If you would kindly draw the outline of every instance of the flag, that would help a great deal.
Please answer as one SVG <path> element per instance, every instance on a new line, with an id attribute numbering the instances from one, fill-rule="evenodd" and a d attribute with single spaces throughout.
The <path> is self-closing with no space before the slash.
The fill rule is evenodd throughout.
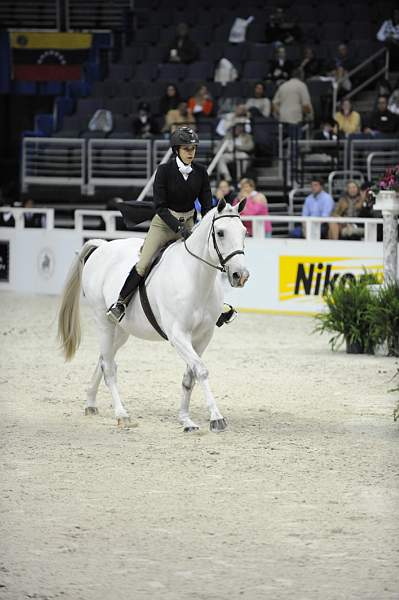
<path id="1" fill-rule="evenodd" d="M 88 58 L 92 42 L 92 33 L 45 33 L 20 31 L 10 33 L 10 44 L 12 51 L 13 79 L 29 81 L 51 81 L 80 80 L 82 65 Z"/>

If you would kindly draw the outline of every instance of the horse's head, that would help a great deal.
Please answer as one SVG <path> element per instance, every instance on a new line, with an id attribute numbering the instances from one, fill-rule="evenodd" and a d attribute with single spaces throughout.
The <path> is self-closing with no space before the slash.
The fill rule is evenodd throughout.
<path id="1" fill-rule="evenodd" d="M 210 250 L 213 255 L 213 259 L 218 261 L 225 270 L 227 274 L 229 282 L 232 287 L 243 287 L 249 277 L 249 272 L 245 265 L 244 244 L 246 233 L 246 229 L 242 223 L 239 214 L 245 208 L 246 198 L 233 207 L 223 199 L 219 201 L 213 217 L 212 222 Z"/>

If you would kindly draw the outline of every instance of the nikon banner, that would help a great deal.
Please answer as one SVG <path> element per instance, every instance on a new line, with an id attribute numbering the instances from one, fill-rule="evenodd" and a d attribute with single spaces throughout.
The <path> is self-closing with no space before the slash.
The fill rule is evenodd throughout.
<path id="1" fill-rule="evenodd" d="M 382 243 L 310 241 L 287 239 L 264 240 L 248 239 L 246 243 L 247 262 L 250 272 L 250 279 L 242 290 L 232 290 L 226 285 L 227 301 L 242 308 L 255 311 L 298 314 L 318 312 L 323 309 L 325 292 L 342 278 L 349 279 L 361 276 L 365 271 L 379 274 L 383 278 L 383 254 Z"/>
<path id="2" fill-rule="evenodd" d="M 88 58 L 92 43 L 92 33 L 45 33 L 20 31 L 9 33 L 12 52 L 13 79 L 29 81 L 53 81 L 80 80 L 82 65 Z"/>

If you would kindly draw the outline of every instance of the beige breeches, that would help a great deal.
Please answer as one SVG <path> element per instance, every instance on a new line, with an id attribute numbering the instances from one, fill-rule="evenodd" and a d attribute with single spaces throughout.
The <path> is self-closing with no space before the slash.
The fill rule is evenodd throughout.
<path id="1" fill-rule="evenodd" d="M 173 232 L 165 222 L 157 214 L 152 219 L 150 227 L 141 250 L 140 258 L 136 265 L 136 270 L 139 275 L 143 276 L 157 251 L 163 246 L 170 241 L 180 239 L 180 233 Z M 186 225 L 190 230 L 194 226 L 193 211 L 181 213 L 180 212 L 170 211 L 172 215 L 179 219 L 183 217 Z"/>

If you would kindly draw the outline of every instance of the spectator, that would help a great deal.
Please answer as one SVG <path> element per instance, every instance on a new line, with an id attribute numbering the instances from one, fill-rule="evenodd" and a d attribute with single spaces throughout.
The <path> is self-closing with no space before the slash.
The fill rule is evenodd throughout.
<path id="1" fill-rule="evenodd" d="M 236 196 L 234 189 L 230 182 L 224 179 L 221 179 L 218 184 L 215 194 L 214 199 L 214 204 L 217 204 L 220 199 L 224 198 L 227 203 L 232 204 Z"/>
<path id="2" fill-rule="evenodd" d="M 284 8 L 280 7 L 276 7 L 272 11 L 269 18 L 269 22 L 266 24 L 265 31 L 265 42 L 270 43 L 279 42 L 285 44 L 291 44 L 300 41 L 302 33 L 298 25 L 293 21 L 289 19 L 285 13 Z"/>
<path id="3" fill-rule="evenodd" d="M 335 141 L 337 140 L 336 125 L 330 120 L 326 119 L 321 121 L 319 130 L 316 130 L 313 136 L 313 140 L 320 140 Z"/>
<path id="4" fill-rule="evenodd" d="M 316 56 L 313 49 L 309 46 L 305 46 L 303 50 L 303 57 L 298 67 L 301 73 L 301 79 L 304 80 L 312 78 L 320 75 L 321 73 L 322 65 L 320 60 Z"/>
<path id="5" fill-rule="evenodd" d="M 6 212 L 1 211 L 0 214 L 0 227 L 15 227 L 15 220 L 13 215 L 11 211 L 4 211 Z M 13 205 L 8 200 L 4 200 L 0 205 L 3 209 L 11 207 Z"/>
<path id="6" fill-rule="evenodd" d="M 213 101 L 206 85 L 202 83 L 197 87 L 194 96 L 190 97 L 188 101 L 188 107 L 192 112 L 195 117 L 200 116 L 205 116 L 207 117 L 211 115 L 213 108 Z"/>
<path id="7" fill-rule="evenodd" d="M 46 225 L 46 218 L 45 214 L 25 212 L 24 215 L 24 224 L 26 228 L 44 228 Z M 23 201 L 23 208 L 27 209 L 34 208 L 34 202 L 32 198 L 28 198 Z"/>
<path id="8" fill-rule="evenodd" d="M 323 180 L 319 178 L 313 178 L 311 182 L 311 193 L 306 198 L 302 210 L 302 216 L 307 217 L 329 217 L 334 209 L 334 201 L 331 195 L 323 190 Z M 321 238 L 326 240 L 328 232 L 328 223 L 321 223 Z M 302 231 L 305 236 L 304 226 L 303 226 Z"/>
<path id="9" fill-rule="evenodd" d="M 358 217 L 363 209 L 364 200 L 361 195 L 360 191 L 360 187 L 355 181 L 349 181 L 346 186 L 346 190 L 338 202 L 331 216 L 346 217 Z M 351 224 L 329 223 L 329 239 L 337 240 L 341 237 L 349 238 L 354 237 L 360 237 L 361 232 L 356 224 Z"/>
<path id="10" fill-rule="evenodd" d="M 305 119 L 312 115 L 313 109 L 308 88 L 305 83 L 301 80 L 299 70 L 295 68 L 290 79 L 279 87 L 272 101 L 272 110 L 275 116 L 281 122 L 296 125 L 300 124 Z"/>
<path id="11" fill-rule="evenodd" d="M 179 108 L 178 106 L 182 100 L 178 89 L 174 83 L 169 83 L 166 88 L 164 95 L 161 97 L 159 105 L 159 115 L 165 116 L 170 110 Z"/>
<path id="12" fill-rule="evenodd" d="M 388 48 L 390 52 L 390 69 L 395 70 L 399 69 L 399 8 L 393 8 L 390 19 L 384 21 L 377 33 L 377 40 L 384 43 Z"/>
<path id="13" fill-rule="evenodd" d="M 195 118 L 190 110 L 188 109 L 187 102 L 181 102 L 176 109 L 169 110 L 166 116 L 164 125 L 161 132 L 166 132 L 173 133 L 177 127 L 183 126 L 185 125 L 189 126 L 195 130 Z"/>
<path id="14" fill-rule="evenodd" d="M 139 137 L 143 139 L 151 138 L 159 132 L 158 124 L 153 116 L 152 117 L 150 106 L 147 102 L 140 102 L 138 108 L 138 115 L 133 120 L 132 127 L 134 136 Z"/>
<path id="15" fill-rule="evenodd" d="M 337 46 L 337 52 L 334 56 L 328 72 L 328 75 L 333 78 L 338 85 L 338 96 L 349 92 L 352 88 L 352 82 L 348 75 L 351 70 L 355 67 L 355 60 L 351 57 L 347 44 L 342 43 Z"/>
<path id="16" fill-rule="evenodd" d="M 375 111 L 373 111 L 368 120 L 367 126 L 363 130 L 365 134 L 369 134 L 373 136 L 386 135 L 392 135 L 397 133 L 399 120 L 398 116 L 391 112 L 388 108 L 388 100 L 386 96 L 379 96 L 377 100 L 377 107 Z"/>
<path id="17" fill-rule="evenodd" d="M 189 30 L 186 23 L 178 23 L 176 30 L 176 36 L 169 46 L 166 59 L 167 62 L 188 64 L 198 59 L 199 55 L 199 49 L 189 35 Z"/>
<path id="18" fill-rule="evenodd" d="M 389 97 L 388 104 L 388 110 L 398 116 L 399 116 L 399 81 L 397 81 L 392 92 Z"/>
<path id="19" fill-rule="evenodd" d="M 265 87 L 263 82 L 256 82 L 254 88 L 253 96 L 247 99 L 245 105 L 247 109 L 257 109 L 261 115 L 265 117 L 269 117 L 271 110 L 271 104 L 270 99 L 266 97 L 265 92 Z"/>
<path id="20" fill-rule="evenodd" d="M 233 203 L 233 206 L 246 197 L 247 201 L 244 210 L 240 213 L 242 217 L 249 216 L 261 216 L 269 214 L 268 203 L 265 195 L 257 191 L 254 180 L 247 178 L 242 178 L 239 183 L 239 193 L 236 199 Z M 265 237 L 272 237 L 272 225 L 270 221 L 266 220 L 264 222 L 264 233 Z M 252 222 L 244 220 L 244 224 L 247 230 L 248 235 L 252 236 L 253 231 Z"/>
<path id="21" fill-rule="evenodd" d="M 230 112 L 225 114 L 221 119 L 218 124 L 216 128 L 216 133 L 222 137 L 224 137 L 229 131 L 233 127 L 238 124 L 243 124 L 247 133 L 251 133 L 250 118 L 249 112 L 245 104 L 238 104 L 235 109 L 234 112 Z"/>
<path id="22" fill-rule="evenodd" d="M 361 118 L 359 113 L 353 110 L 351 101 L 346 98 L 342 98 L 340 105 L 340 110 L 336 113 L 334 117 L 336 122 L 338 126 L 338 132 L 347 136 L 351 134 L 359 133 L 361 130 Z"/>
<path id="23" fill-rule="evenodd" d="M 275 55 L 273 59 L 269 63 L 269 71 L 267 77 L 267 79 L 272 81 L 279 85 L 289 79 L 293 68 L 293 63 L 288 59 L 287 59 L 285 46 L 279 45 L 275 50 Z"/>
<path id="24" fill-rule="evenodd" d="M 230 182 L 232 178 L 228 165 L 235 164 L 236 168 L 236 176 L 247 170 L 250 160 L 250 154 L 254 149 L 254 143 L 252 135 L 245 130 L 245 124 L 240 123 L 230 129 L 227 135 L 228 141 L 226 150 L 219 160 L 218 167 L 219 175 Z"/>

